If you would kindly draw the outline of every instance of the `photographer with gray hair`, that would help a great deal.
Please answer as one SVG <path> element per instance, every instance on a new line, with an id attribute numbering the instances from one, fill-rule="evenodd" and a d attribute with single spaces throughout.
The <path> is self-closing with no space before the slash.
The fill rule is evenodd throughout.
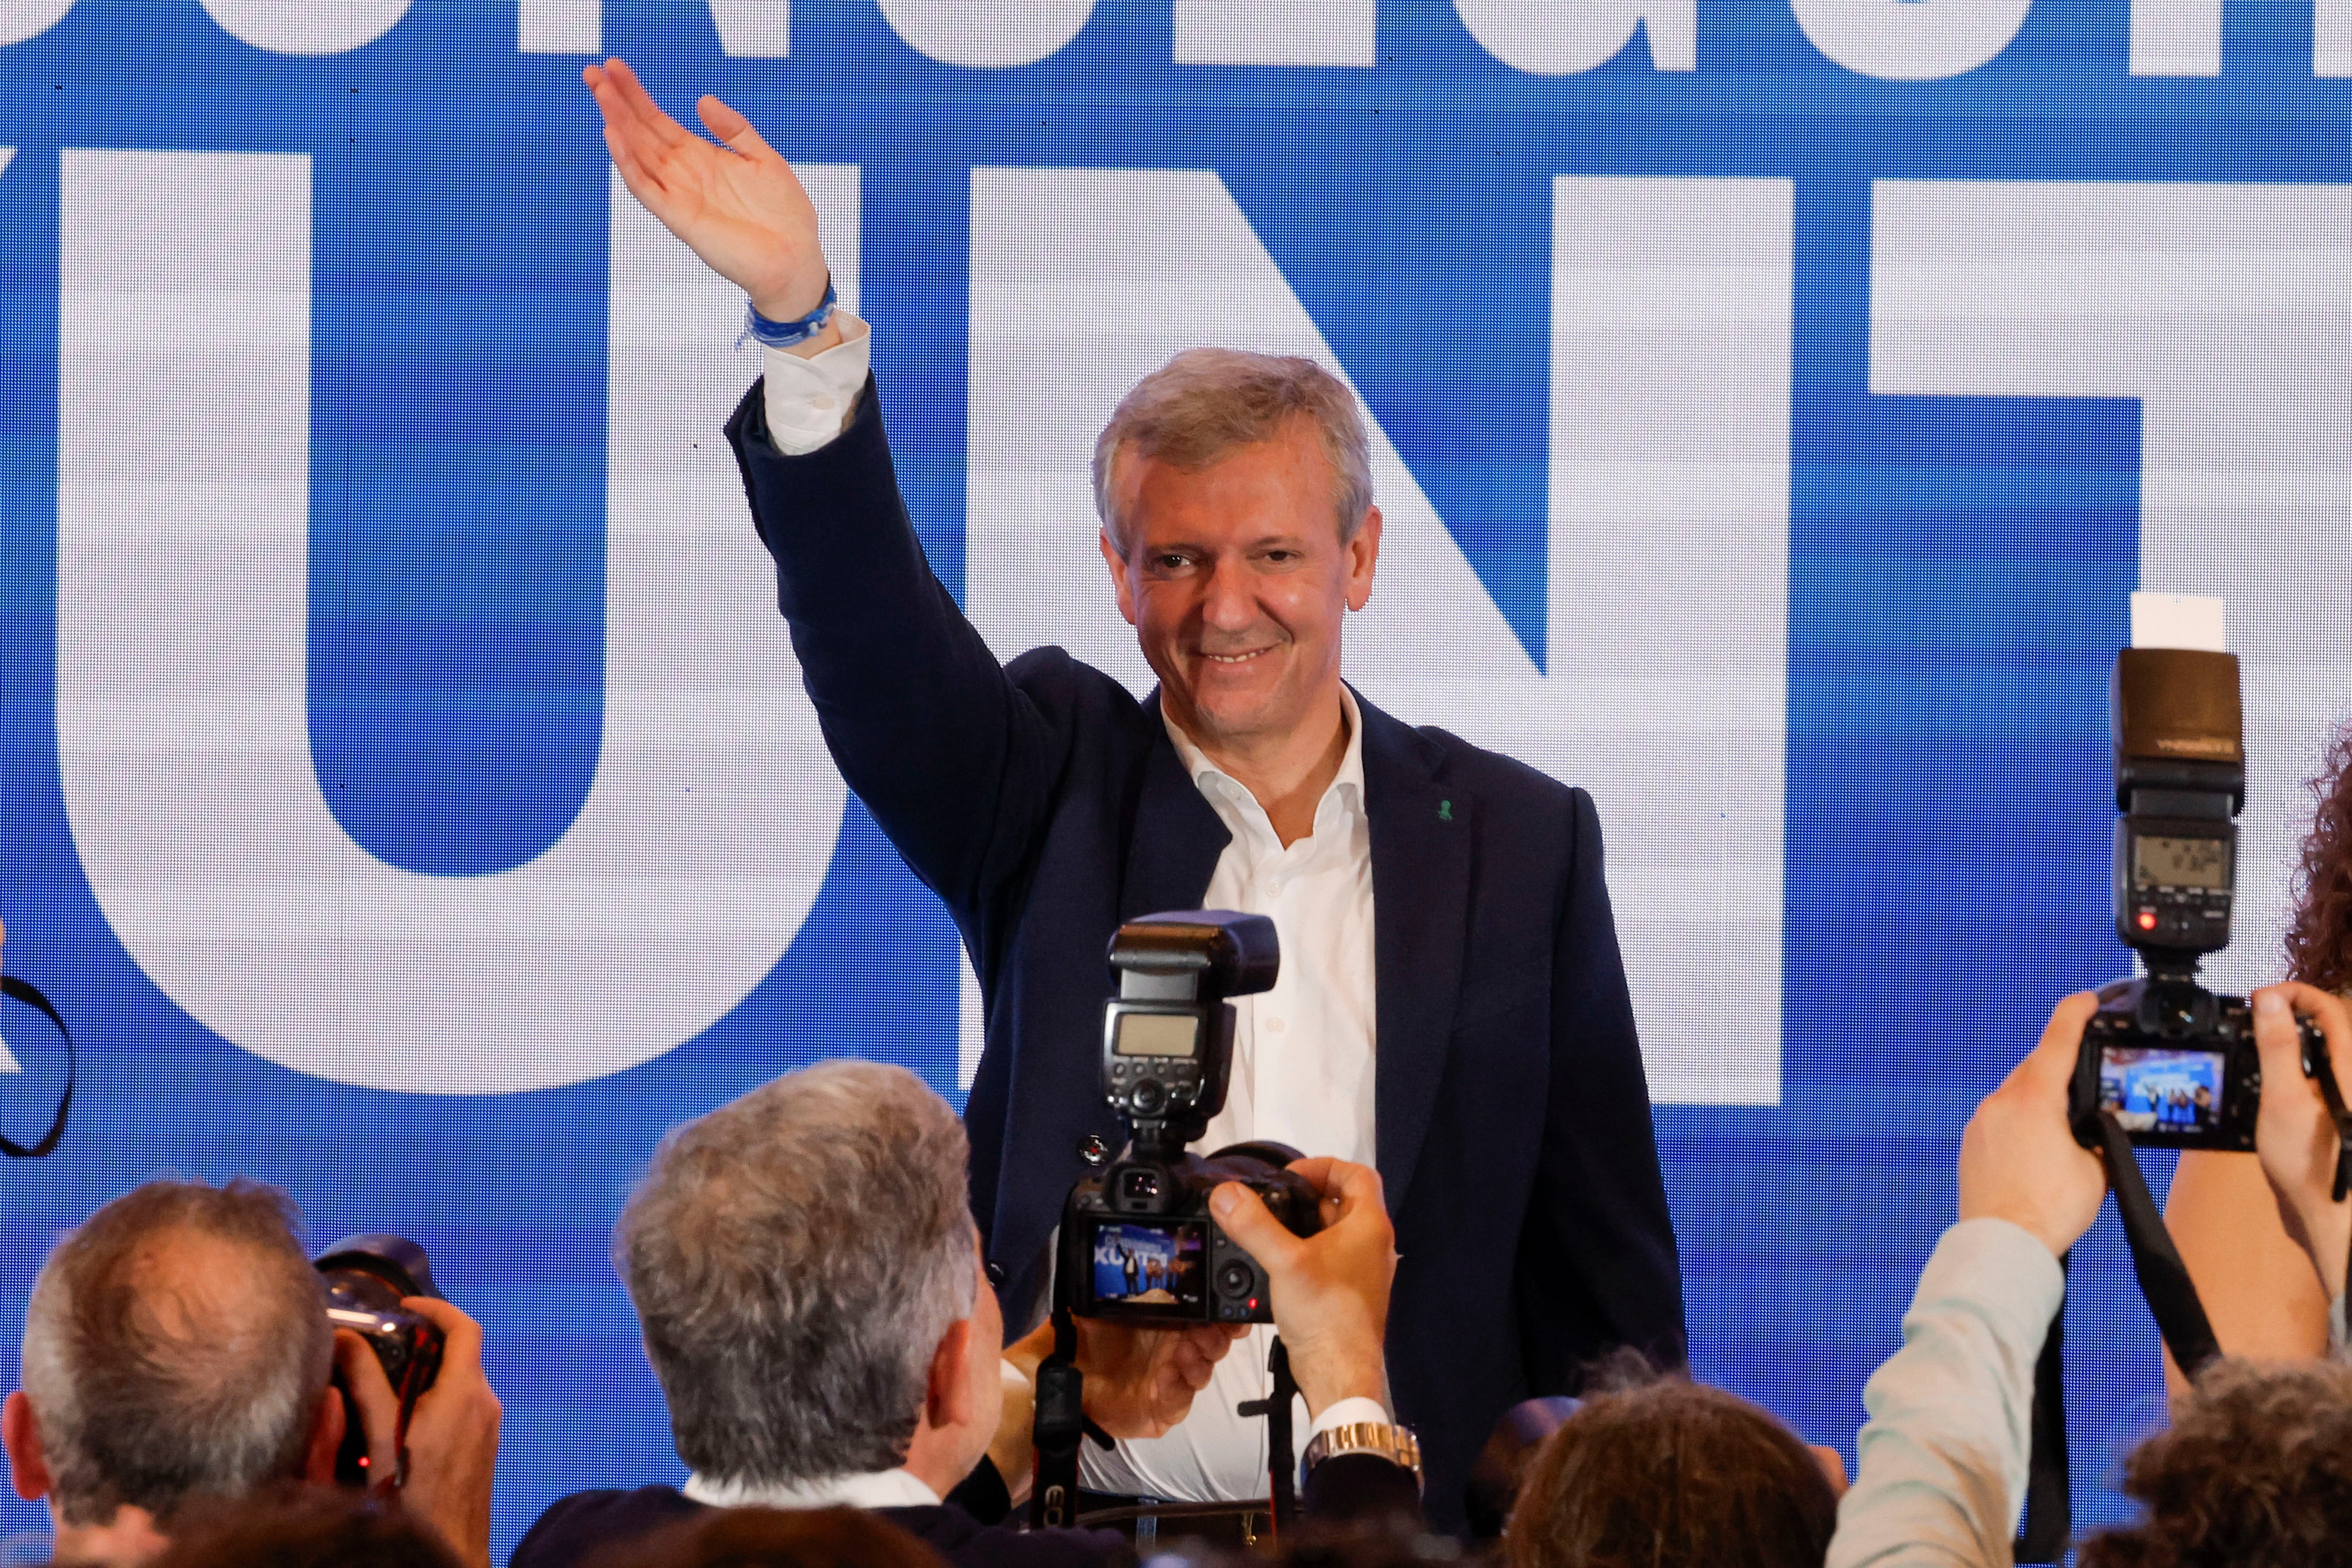
<path id="1" fill-rule="evenodd" d="M 511 1568 L 572 1568 L 604 1547 L 714 1507 L 874 1509 L 963 1568 L 1096 1563 L 1124 1552 L 1122 1536 L 1089 1531 L 1020 1531 L 982 1521 L 945 1499 L 973 1475 L 1017 1485 L 1030 1474 L 1028 1388 L 1051 1330 L 1005 1348 L 995 1291 L 984 1275 L 966 1196 L 967 1139 L 950 1106 L 904 1068 L 841 1059 L 783 1076 L 667 1135 L 615 1227 L 614 1260 L 640 1315 L 646 1350 L 668 1402 L 677 1449 L 693 1472 L 684 1486 L 576 1493 L 551 1505 L 515 1550 Z M 1381 1342 L 1395 1246 L 1373 1171 L 1312 1160 L 1298 1169 L 1324 1195 L 1327 1228 L 1305 1242 L 1288 1235 L 1253 1196 L 1229 1185 L 1213 1197 L 1220 1222 L 1263 1261 L 1309 1410 L 1340 1416 L 1382 1396 Z M 1233 1339 L 1223 1326 L 1157 1332 L 1079 1321 L 1087 1416 L 1110 1434 L 1155 1434 L 1181 1421 Z M 1350 1454 L 1332 1463 L 1357 1467 L 1343 1493 L 1308 1488 L 1309 1505 L 1352 1511 L 1412 1497 L 1410 1474 L 1376 1458 Z"/>
<path id="2" fill-rule="evenodd" d="M 239 1178 L 218 1189 L 196 1182 L 152 1181 L 104 1207 L 53 1249 L 32 1291 L 22 1344 L 22 1386 L 0 1406 L 0 1438 L 18 1497 L 49 1503 L 58 1562 L 138 1563 L 163 1550 L 184 1502 L 244 1498 L 281 1480 L 331 1483 L 348 1418 L 344 1394 L 330 1381 L 339 1363 L 363 1411 L 373 1449 L 389 1451 L 390 1393 L 373 1353 L 354 1335 L 331 1330 L 323 1282 L 297 1241 L 298 1210 L 279 1189 Z M 433 1315 L 447 1341 L 436 1385 L 419 1400 L 405 1436 L 411 1461 L 401 1498 L 407 1511 L 444 1537 L 468 1568 L 488 1568 L 489 1493 L 500 1412 L 480 1368 L 480 1330 L 454 1306 L 411 1300 L 409 1307 Z"/>

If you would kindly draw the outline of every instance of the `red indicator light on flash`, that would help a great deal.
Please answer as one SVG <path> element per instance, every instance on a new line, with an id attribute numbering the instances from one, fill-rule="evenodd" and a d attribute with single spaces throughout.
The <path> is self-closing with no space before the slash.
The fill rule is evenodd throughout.
<path id="1" fill-rule="evenodd" d="M 1259 1309 L 1259 1301 L 1255 1298 L 1251 1298 L 1248 1303 L 1248 1309 L 1254 1312 Z"/>
<path id="2" fill-rule="evenodd" d="M 2154 911 L 2143 910 L 2137 915 L 2137 924 L 2142 930 L 2153 930 L 2158 922 Z"/>

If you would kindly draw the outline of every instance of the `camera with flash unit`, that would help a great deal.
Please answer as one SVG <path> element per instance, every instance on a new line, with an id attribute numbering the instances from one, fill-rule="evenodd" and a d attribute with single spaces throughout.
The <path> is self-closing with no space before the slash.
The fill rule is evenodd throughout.
<path id="1" fill-rule="evenodd" d="M 2118 817 L 2115 838 L 2115 919 L 2117 936 L 2142 955 L 2146 975 L 2105 986 L 2085 1033 L 2069 1109 L 2086 1145 L 2085 1117 L 2111 1114 L 2136 1145 L 2251 1152 L 2261 1095 L 2261 1071 L 2247 1003 L 2206 990 L 2196 979 L 2200 960 L 2231 941 L 2239 812 L 2244 799 L 2244 763 L 2238 661 L 2230 653 L 2134 647 L 2119 653 L 2114 676 L 2115 779 Z M 2326 1061 L 2325 1040 L 2315 1025 L 2301 1022 L 2305 1075 L 2315 1076 Z"/>
<path id="2" fill-rule="evenodd" d="M 1223 910 L 1150 915 L 1120 926 L 1108 956 L 1118 990 L 1106 1006 L 1102 1051 L 1103 1088 L 1108 1103 L 1130 1124 L 1131 1140 L 1108 1169 L 1076 1185 L 1066 1205 L 1055 1275 L 1070 1311 L 1080 1316 L 1164 1326 L 1272 1322 L 1266 1275 L 1256 1260 L 1223 1233 L 1206 1208 L 1210 1192 L 1226 1180 L 1250 1186 L 1289 1229 L 1304 1237 L 1320 1228 L 1318 1196 L 1307 1181 L 1284 1168 L 1299 1154 L 1272 1142 L 1235 1145 L 1205 1157 L 1186 1152 L 1225 1103 L 1236 1016 L 1230 998 L 1271 989 L 1279 973 L 1279 947 L 1271 919 Z"/>

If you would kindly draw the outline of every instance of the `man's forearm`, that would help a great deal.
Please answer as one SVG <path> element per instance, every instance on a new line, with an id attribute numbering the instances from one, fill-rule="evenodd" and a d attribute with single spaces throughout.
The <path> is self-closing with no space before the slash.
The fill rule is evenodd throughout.
<path id="1" fill-rule="evenodd" d="M 1864 1394 L 1871 1419 L 1861 1433 L 1856 1481 L 1842 1502 L 1827 1568 L 2005 1568 L 2012 1560 L 2012 1543 L 2029 1470 L 2034 1365 L 2063 1294 L 2063 1277 L 2049 1249 L 2026 1230 L 2000 1219 L 1976 1219 L 1954 1226 L 1943 1236 L 1922 1275 L 1904 1325 L 1905 1345 L 1873 1375 Z"/>

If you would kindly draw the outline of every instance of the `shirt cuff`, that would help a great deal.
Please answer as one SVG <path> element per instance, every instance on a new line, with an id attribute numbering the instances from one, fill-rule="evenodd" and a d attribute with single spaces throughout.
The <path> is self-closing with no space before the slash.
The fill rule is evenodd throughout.
<path id="1" fill-rule="evenodd" d="M 1307 1442 L 1343 1425 L 1357 1424 L 1392 1425 L 1392 1416 L 1379 1400 L 1364 1396 L 1351 1396 L 1333 1402 L 1312 1423 L 1307 1435 Z"/>
<path id="2" fill-rule="evenodd" d="M 784 455 L 808 455 L 831 443 L 847 425 L 870 369 L 870 327 L 845 309 L 835 312 L 844 334 L 842 342 L 806 359 L 772 347 L 764 348 L 765 408 L 770 441 Z"/>

